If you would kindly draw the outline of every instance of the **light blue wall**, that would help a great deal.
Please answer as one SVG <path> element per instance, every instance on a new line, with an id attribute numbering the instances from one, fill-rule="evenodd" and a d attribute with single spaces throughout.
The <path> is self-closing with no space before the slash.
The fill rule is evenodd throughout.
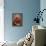
<path id="1" fill-rule="evenodd" d="M 5 5 L 4 10 L 4 15 L 5 19 L 4 17 L 5 22 L 4 20 L 5 24 L 4 22 L 5 28 L 5 35 L 4 33 L 5 37 L 5 40 L 10 41 L 17 41 L 21 38 L 25 36 L 31 29 L 32 27 L 32 23 L 34 22 L 32 22 L 34 18 L 35 16 L 36 18 L 36 16 L 35 12 L 38 11 L 39 11 L 40 7 L 40 0 L 4 0 L 5 3 L 3 4 Z M 16 13 L 18 11 L 23 13 L 23 26 L 21 27 L 12 27 L 12 13 Z"/>
<path id="2" fill-rule="evenodd" d="M 46 27 L 46 11 L 44 11 L 42 16 L 43 18 L 43 23 L 41 20 L 40 25 L 41 25 Z M 46 0 L 41 0 L 40 3 L 40 10 L 43 11 L 41 10 L 46 9 Z"/>

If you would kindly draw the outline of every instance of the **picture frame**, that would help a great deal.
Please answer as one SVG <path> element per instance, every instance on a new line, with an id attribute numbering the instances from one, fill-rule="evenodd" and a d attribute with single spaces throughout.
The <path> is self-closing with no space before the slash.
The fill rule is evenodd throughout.
<path id="1" fill-rule="evenodd" d="M 23 13 L 12 13 L 12 26 L 22 26 L 23 22 Z"/>

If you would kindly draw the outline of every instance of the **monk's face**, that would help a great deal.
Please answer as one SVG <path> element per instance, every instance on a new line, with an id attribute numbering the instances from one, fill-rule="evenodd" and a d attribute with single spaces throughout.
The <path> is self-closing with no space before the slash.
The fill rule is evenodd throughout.
<path id="1" fill-rule="evenodd" d="M 13 21 L 14 25 L 20 25 L 21 23 L 22 18 L 21 17 L 19 14 L 17 14 L 13 17 Z"/>

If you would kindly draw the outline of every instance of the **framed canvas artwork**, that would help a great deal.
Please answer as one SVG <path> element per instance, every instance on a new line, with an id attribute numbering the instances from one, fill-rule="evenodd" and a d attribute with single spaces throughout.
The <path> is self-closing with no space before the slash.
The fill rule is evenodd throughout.
<path id="1" fill-rule="evenodd" d="M 15 26 L 22 26 L 23 18 L 23 14 L 21 13 L 13 13 L 12 16 L 12 25 Z"/>

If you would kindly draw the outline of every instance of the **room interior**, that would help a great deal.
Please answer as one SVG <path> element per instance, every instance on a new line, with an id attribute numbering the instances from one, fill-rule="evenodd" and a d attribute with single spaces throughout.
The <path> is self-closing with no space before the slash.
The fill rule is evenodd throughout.
<path id="1" fill-rule="evenodd" d="M 0 29 L 1 31 L 0 31 L 0 46 L 46 46 L 46 16 L 45 15 L 46 15 L 46 11 L 43 12 L 42 17 L 43 17 L 43 22 L 41 21 L 41 18 L 40 18 L 40 22 L 39 23 L 36 23 L 36 21 L 33 21 L 33 19 L 36 18 L 39 11 L 42 11 L 43 9 L 46 9 L 46 6 L 45 5 L 46 5 L 46 0 L 10 0 L 10 1 L 9 0 L 0 0 L 0 17 L 2 18 L 0 19 L 1 23 L 0 23 Z M 12 14 L 15 13 L 15 16 L 17 14 L 17 15 L 19 14 L 20 16 L 23 16 L 21 17 L 22 18 L 22 23 L 21 24 L 17 24 L 17 26 L 15 25 L 15 26 L 12 26 Z M 25 39 L 29 37 L 31 37 L 31 41 L 29 39 Z M 30 42 L 27 41 L 29 40 Z M 21 15 L 21 13 L 23 14 Z M 20 26 L 20 25 L 22 25 Z M 29 33 L 29 32 L 31 32 Z M 31 33 L 31 35 L 30 34 Z M 27 36 L 29 36 L 27 37 Z M 20 21 L 19 21 L 20 22 Z M 33 36 L 32 35 L 33 35 Z M 27 42 L 27 43 L 26 42 Z M 29 44 L 30 43 L 30 44 Z"/>

